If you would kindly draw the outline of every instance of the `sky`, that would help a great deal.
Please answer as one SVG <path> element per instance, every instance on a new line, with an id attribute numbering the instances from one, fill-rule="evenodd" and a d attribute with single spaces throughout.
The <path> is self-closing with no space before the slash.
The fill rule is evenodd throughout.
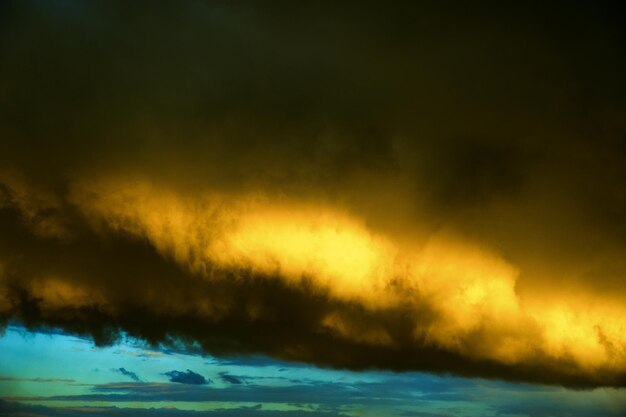
<path id="1" fill-rule="evenodd" d="M 574 415 L 587 407 L 620 414 L 626 385 L 626 77 L 626 14 L 619 2 L 605 1 L 445 4 L 441 2 L 359 2 L 213 1 L 164 2 L 0 0 L 0 327 L 3 331 L 0 396 L 5 413 L 68 415 L 100 411 L 96 408 L 141 405 L 145 415 L 181 414 L 218 403 L 205 398 L 231 398 L 239 413 L 285 412 L 464 415 Z M 103 372 L 53 368 L 78 353 Z M 280 379 L 282 366 L 298 377 Z M 292 404 L 319 404 L 305 412 Z M 389 401 L 375 397 L 379 391 L 390 393 Z M 408 406 L 428 397 L 422 409 Z"/>
<path id="2" fill-rule="evenodd" d="M 83 416 L 185 416 L 246 416 L 250 415 L 296 417 L 401 416 L 427 417 L 448 415 L 461 416 L 587 416 L 592 415 L 621 416 L 626 405 L 626 392 L 614 388 L 574 391 L 563 388 L 412 372 L 400 373 L 385 371 L 347 371 L 276 360 L 262 356 L 217 357 L 167 349 L 146 348 L 145 343 L 127 338 L 116 346 L 96 347 L 91 341 L 57 332 L 31 332 L 20 326 L 9 326 L 0 340 L 3 357 L 3 374 L 0 378 L 1 399 L 0 416 L 14 417 Z"/>

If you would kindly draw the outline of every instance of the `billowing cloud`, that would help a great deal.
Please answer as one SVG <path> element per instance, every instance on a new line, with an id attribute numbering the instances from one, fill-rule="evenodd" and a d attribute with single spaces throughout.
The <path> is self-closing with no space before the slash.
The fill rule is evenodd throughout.
<path id="1" fill-rule="evenodd" d="M 0 318 L 92 336 L 97 343 L 113 343 L 121 330 L 155 344 L 186 345 L 216 354 L 257 354 L 339 367 L 420 370 L 583 386 L 626 385 L 626 261 L 626 196 L 624 42 L 622 28 L 613 21 L 610 5 L 598 5 L 593 13 L 574 5 L 548 19 L 529 5 L 514 10 L 475 8 L 470 22 L 463 10 L 416 5 L 383 11 L 369 5 L 295 8 L 282 4 L 226 4 L 193 2 L 182 5 L 157 4 L 147 13 L 105 2 L 53 4 L 22 2 L 4 5 L 0 66 Z M 578 37 L 561 37 L 561 32 L 585 34 Z"/>

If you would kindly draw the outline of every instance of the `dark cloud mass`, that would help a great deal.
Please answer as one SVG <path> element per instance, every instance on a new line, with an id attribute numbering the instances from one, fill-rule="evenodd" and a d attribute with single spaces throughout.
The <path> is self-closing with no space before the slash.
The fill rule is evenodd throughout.
<path id="1" fill-rule="evenodd" d="M 192 1 L 188 2 L 6 1 L 0 3 L 0 324 L 16 320 L 31 328 L 50 326 L 93 337 L 97 344 L 114 343 L 122 331 L 156 345 L 180 346 L 220 355 L 268 355 L 275 358 L 357 369 L 418 370 L 576 386 L 626 386 L 626 77 L 626 37 L 620 4 L 602 1 L 444 6 L 437 2 L 388 5 L 372 2 L 321 3 Z M 204 384 L 205 378 L 189 370 L 168 372 L 171 382 Z M 117 371 L 137 381 L 137 375 L 121 368 Z"/>

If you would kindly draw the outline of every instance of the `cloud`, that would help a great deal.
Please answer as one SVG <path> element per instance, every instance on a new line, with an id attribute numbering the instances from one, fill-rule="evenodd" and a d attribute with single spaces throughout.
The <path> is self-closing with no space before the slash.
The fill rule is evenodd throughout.
<path id="1" fill-rule="evenodd" d="M 0 415 L 15 417 L 82 417 L 107 415 L 113 417 L 152 417 L 156 416 L 163 417 L 246 417 L 262 416 L 299 417 L 304 415 L 310 417 L 347 417 L 345 413 L 330 411 L 308 411 L 304 413 L 300 411 L 290 411 L 260 410 L 255 407 L 244 407 L 229 409 L 220 409 L 208 411 L 201 411 L 181 410 L 169 407 L 144 409 L 138 408 L 98 407 L 55 407 L 21 404 L 0 399 Z"/>
<path id="2" fill-rule="evenodd" d="M 278 371 L 280 372 L 293 368 L 300 368 L 306 366 L 300 363 L 280 361 L 278 360 L 269 358 L 265 356 L 253 355 L 248 355 L 246 356 L 235 356 L 220 358 L 213 358 L 205 364 L 218 364 L 222 366 L 228 365 L 229 366 L 237 366 L 262 367 L 279 367 Z"/>
<path id="3" fill-rule="evenodd" d="M 41 397 L 5 398 L 11 401 L 38 402 L 42 401 L 51 406 L 55 404 L 86 404 L 105 401 L 110 404 L 132 402 L 152 403 L 167 402 L 179 402 L 192 403 L 205 409 L 225 402 L 234 403 L 257 404 L 246 409 L 263 411 L 271 405 L 282 404 L 299 408 L 299 412 L 305 413 L 318 411 L 354 413 L 365 409 L 374 412 L 391 409 L 402 415 L 456 414 L 482 398 L 491 397 L 489 408 L 476 410 L 477 414 L 486 416 L 507 415 L 562 415 L 569 416 L 602 415 L 617 416 L 622 415 L 626 402 L 623 390 L 603 389 L 580 391 L 564 390 L 558 387 L 541 387 L 472 379 L 447 378 L 388 373 L 375 382 L 353 380 L 332 382 L 313 381 L 285 386 L 254 384 L 231 384 L 224 387 L 163 383 L 114 383 L 93 385 L 90 393 Z"/>
<path id="4" fill-rule="evenodd" d="M 126 376 L 130 378 L 135 381 L 141 381 L 141 380 L 137 375 L 136 373 L 129 371 L 122 367 L 121 368 L 113 369 L 111 370 L 114 372 L 116 372 Z"/>
<path id="5" fill-rule="evenodd" d="M 145 13 L 100 2 L 51 4 L 20 2 L 4 6 L 0 34 L 6 40 L 0 58 L 0 323 L 17 320 L 31 328 L 54 327 L 93 338 L 97 344 L 114 343 L 122 330 L 157 346 L 185 346 L 218 355 L 265 355 L 286 360 L 355 369 L 418 370 L 576 386 L 626 385 L 625 261 L 624 124 L 624 35 L 610 5 L 553 5 L 554 17 L 548 20 L 546 6 L 443 8 L 421 4 L 381 10 L 374 4 L 292 7 L 279 2 L 224 4 L 158 4 Z M 561 33 L 586 33 L 585 40 Z"/>
<path id="6" fill-rule="evenodd" d="M 185 384 L 198 385 L 203 385 L 213 383 L 210 379 L 208 380 L 203 376 L 192 371 L 188 369 L 186 372 L 173 370 L 165 373 L 169 378 L 170 382 Z"/>
<path id="7" fill-rule="evenodd" d="M 239 377 L 232 375 L 231 375 L 226 372 L 220 372 L 219 375 L 221 379 L 225 382 L 232 384 L 242 384 L 243 382 Z"/>
<path id="8" fill-rule="evenodd" d="M 348 384 L 320 382 L 277 386 L 273 385 L 240 384 L 232 383 L 221 389 L 213 386 L 191 384 L 145 383 L 130 382 L 132 383 L 114 383 L 94 385 L 90 394 L 58 395 L 42 397 L 18 397 L 6 399 L 18 401 L 38 401 L 89 402 L 93 401 L 126 402 L 138 401 L 147 402 L 230 402 L 294 404 L 312 404 L 322 406 L 328 409 L 338 409 L 344 406 L 372 406 L 380 404 L 381 399 L 398 405 L 404 401 L 419 401 L 410 386 L 405 384 L 365 383 Z"/>
<path id="9" fill-rule="evenodd" d="M 48 382 L 57 383 L 72 383 L 76 381 L 74 379 L 56 378 L 43 378 L 39 377 L 35 378 L 31 378 L 12 376 L 0 376 L 0 381 L 4 381 L 27 382 L 37 382 L 50 383 Z"/>

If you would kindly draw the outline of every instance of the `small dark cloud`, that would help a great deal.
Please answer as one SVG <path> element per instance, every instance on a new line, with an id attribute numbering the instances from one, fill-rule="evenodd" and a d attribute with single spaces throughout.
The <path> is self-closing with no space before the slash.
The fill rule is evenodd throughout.
<path id="1" fill-rule="evenodd" d="M 165 375 L 169 377 L 170 382 L 185 384 L 198 385 L 203 385 L 212 383 L 212 381 L 199 374 L 187 369 L 186 372 L 174 370 L 165 373 Z"/>
<path id="2" fill-rule="evenodd" d="M 225 382 L 227 382 L 231 384 L 236 384 L 238 385 L 243 383 L 242 379 L 238 377 L 231 375 L 226 372 L 220 372 L 219 374 L 221 379 Z"/>
<path id="3" fill-rule="evenodd" d="M 119 373 L 130 378 L 135 381 L 140 382 L 141 380 L 135 372 L 129 371 L 122 367 L 116 369 L 112 369 L 113 372 Z"/>

